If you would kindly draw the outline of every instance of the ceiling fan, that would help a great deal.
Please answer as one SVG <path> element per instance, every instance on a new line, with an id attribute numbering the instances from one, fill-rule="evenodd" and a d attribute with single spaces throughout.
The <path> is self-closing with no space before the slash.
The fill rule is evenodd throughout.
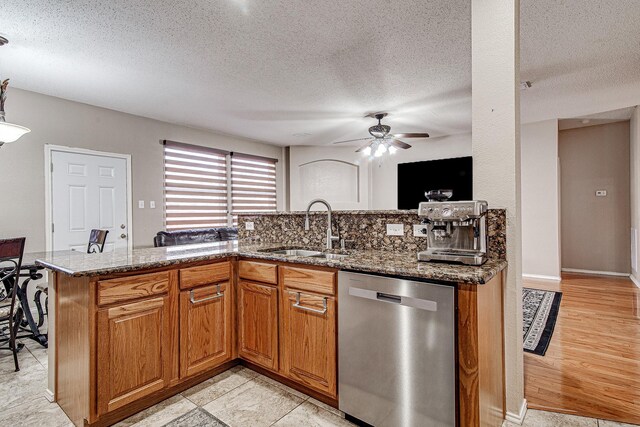
<path id="1" fill-rule="evenodd" d="M 378 124 L 370 127 L 368 130 L 372 137 L 363 138 L 334 142 L 334 144 L 339 144 L 364 140 L 370 140 L 367 144 L 359 148 L 356 152 L 362 152 L 367 155 L 372 155 L 376 157 L 380 157 L 387 151 L 392 154 L 399 149 L 408 149 L 412 146 L 398 139 L 399 138 L 429 138 L 429 133 L 406 133 L 390 134 L 391 126 L 381 124 L 381 120 L 388 115 L 385 113 L 376 113 L 367 115 L 378 120 Z"/>

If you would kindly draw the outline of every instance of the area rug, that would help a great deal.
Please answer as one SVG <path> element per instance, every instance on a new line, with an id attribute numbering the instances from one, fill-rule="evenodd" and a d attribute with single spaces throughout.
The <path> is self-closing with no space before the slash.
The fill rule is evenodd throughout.
<path id="1" fill-rule="evenodd" d="M 203 409 L 198 407 L 190 411 L 176 419 L 164 425 L 164 427 L 229 427 L 229 426 Z"/>
<path id="2" fill-rule="evenodd" d="M 544 356 L 550 343 L 559 311 L 562 293 L 558 292 L 540 290 L 527 288 L 523 288 L 523 349 L 528 352 Z"/>

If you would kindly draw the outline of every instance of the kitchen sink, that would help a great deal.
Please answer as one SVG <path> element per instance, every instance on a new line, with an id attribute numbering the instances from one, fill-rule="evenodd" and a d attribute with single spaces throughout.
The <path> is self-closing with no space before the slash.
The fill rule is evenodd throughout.
<path id="1" fill-rule="evenodd" d="M 312 256 L 320 256 L 325 255 L 320 251 L 301 249 L 277 249 L 275 250 L 264 250 L 264 252 L 267 252 L 280 255 L 289 256 L 311 257 Z"/>
<path id="2" fill-rule="evenodd" d="M 323 253 L 322 253 L 314 255 L 310 255 L 310 257 L 319 258 L 323 258 L 329 260 L 339 260 L 347 257 L 349 255 L 343 254 Z"/>
<path id="3" fill-rule="evenodd" d="M 321 251 L 298 248 L 283 249 L 275 248 L 273 249 L 263 249 L 259 252 L 266 252 L 279 255 L 290 256 L 320 258 L 328 260 L 339 260 L 349 256 L 345 254 L 325 253 Z"/>

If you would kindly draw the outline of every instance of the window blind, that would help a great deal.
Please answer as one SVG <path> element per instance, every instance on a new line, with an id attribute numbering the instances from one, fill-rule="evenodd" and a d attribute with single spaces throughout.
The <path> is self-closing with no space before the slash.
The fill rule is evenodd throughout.
<path id="1" fill-rule="evenodd" d="M 276 210 L 276 164 L 277 160 L 268 158 L 247 155 L 233 152 L 231 155 L 231 182 L 232 204 L 232 223 L 237 226 L 237 214 L 247 212 L 267 212 Z"/>
<path id="2" fill-rule="evenodd" d="M 227 159 L 228 152 L 205 147 L 196 146 L 170 141 L 164 141 L 164 178 L 165 200 L 165 228 L 169 230 L 226 226 L 229 221 Z"/>

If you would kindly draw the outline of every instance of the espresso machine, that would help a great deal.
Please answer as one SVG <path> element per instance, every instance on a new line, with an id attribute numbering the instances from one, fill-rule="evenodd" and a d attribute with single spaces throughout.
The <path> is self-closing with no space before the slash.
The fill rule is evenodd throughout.
<path id="1" fill-rule="evenodd" d="M 427 250 L 418 253 L 418 261 L 438 261 L 455 262 L 470 265 L 482 265 L 487 259 L 487 228 L 486 215 L 488 206 L 486 201 L 447 201 L 453 192 L 446 190 L 437 190 L 425 193 L 429 201 L 420 203 L 418 213 L 425 225 L 427 236 Z"/>

